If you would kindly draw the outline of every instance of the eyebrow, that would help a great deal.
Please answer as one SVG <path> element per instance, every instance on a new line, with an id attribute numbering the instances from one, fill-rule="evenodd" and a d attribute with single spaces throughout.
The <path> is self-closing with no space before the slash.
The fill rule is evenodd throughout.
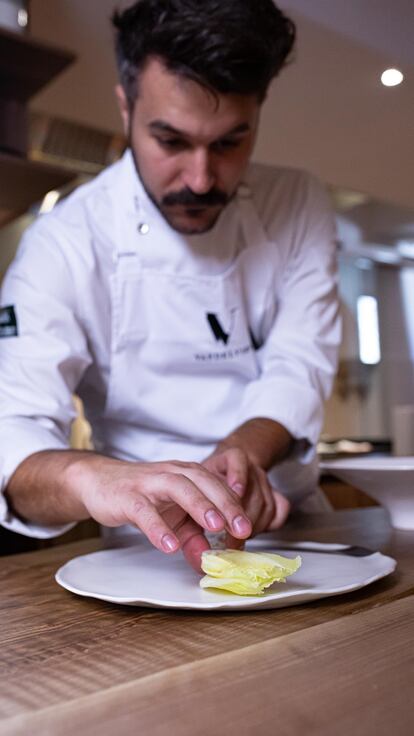
<path id="1" fill-rule="evenodd" d="M 149 128 L 152 132 L 156 133 L 157 132 L 173 134 L 173 135 L 188 138 L 186 137 L 191 137 L 185 132 L 175 128 L 166 122 L 161 120 L 156 120 L 149 123 Z M 240 134 L 250 132 L 251 129 L 249 123 L 243 123 L 234 127 L 234 128 L 220 136 L 220 138 L 226 138 L 226 137 Z"/>

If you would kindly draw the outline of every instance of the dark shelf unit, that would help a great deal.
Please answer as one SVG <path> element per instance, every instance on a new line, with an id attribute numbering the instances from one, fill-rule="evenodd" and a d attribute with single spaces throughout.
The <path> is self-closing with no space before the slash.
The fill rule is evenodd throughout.
<path id="1" fill-rule="evenodd" d="M 75 176 L 73 172 L 28 159 L 27 154 L 27 105 L 29 100 L 75 60 L 75 55 L 71 52 L 57 48 L 23 35 L 0 29 L 0 225 L 3 225 L 23 213 L 35 202 L 39 201 L 47 191 L 64 186 Z"/>
<path id="2" fill-rule="evenodd" d="M 0 29 L 0 98 L 11 99 L 26 102 L 44 87 L 49 82 L 75 61 L 75 55 L 71 52 L 47 45 L 28 36 Z"/>

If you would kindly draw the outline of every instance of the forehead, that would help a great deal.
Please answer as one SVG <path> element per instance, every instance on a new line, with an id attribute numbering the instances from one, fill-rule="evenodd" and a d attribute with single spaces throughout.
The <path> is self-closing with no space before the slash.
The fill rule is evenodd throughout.
<path id="1" fill-rule="evenodd" d="M 253 130 L 256 124 L 259 111 L 259 103 L 255 95 L 214 94 L 194 81 L 169 71 L 158 59 L 151 59 L 141 73 L 139 80 L 139 93 L 135 104 L 134 115 L 143 124 L 149 126 L 155 121 L 161 121 L 173 128 L 190 136 L 204 136 L 209 137 L 223 135 L 245 123 Z"/>

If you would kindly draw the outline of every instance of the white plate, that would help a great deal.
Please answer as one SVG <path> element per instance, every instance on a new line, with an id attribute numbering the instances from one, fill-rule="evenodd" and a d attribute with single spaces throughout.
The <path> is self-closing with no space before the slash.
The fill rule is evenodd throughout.
<path id="1" fill-rule="evenodd" d="M 284 584 L 276 583 L 262 596 L 241 597 L 230 593 L 202 590 L 199 586 L 199 576 L 191 570 L 181 555 L 166 556 L 143 542 L 126 548 L 106 550 L 74 558 L 59 569 L 56 575 L 57 582 L 66 589 L 77 594 L 119 604 L 149 607 L 181 609 L 218 610 L 270 609 L 299 604 L 329 596 L 350 592 L 365 586 L 395 571 L 396 561 L 377 552 L 365 557 L 350 557 L 336 553 L 300 551 L 303 566 Z M 285 556 L 296 557 L 297 551 L 279 551 Z M 332 545 L 318 545 L 314 549 L 332 550 Z M 253 551 L 255 546 L 253 541 L 247 548 Z M 277 552 L 277 548 L 268 547 L 268 551 Z"/>
<path id="2" fill-rule="evenodd" d="M 414 457 L 372 456 L 345 458 L 334 460 L 325 460 L 320 463 L 321 469 L 362 490 L 376 500 L 389 511 L 392 526 L 398 529 L 409 530 L 414 530 Z"/>

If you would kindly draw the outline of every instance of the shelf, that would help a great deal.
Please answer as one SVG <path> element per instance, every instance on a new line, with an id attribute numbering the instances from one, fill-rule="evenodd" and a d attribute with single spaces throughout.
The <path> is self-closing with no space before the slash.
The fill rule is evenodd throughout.
<path id="1" fill-rule="evenodd" d="M 59 74 L 75 60 L 75 55 L 71 52 L 57 48 L 23 35 L 0 29 L 0 97 L 4 100 L 10 99 L 22 102 L 27 101 L 44 87 L 50 81 Z"/>
<path id="2" fill-rule="evenodd" d="M 72 171 L 37 162 L 27 158 L 27 103 L 31 98 L 75 60 L 75 54 L 36 40 L 29 36 L 0 29 L 0 226 L 4 225 L 27 211 L 31 205 L 42 200 L 45 194 L 50 190 L 63 187 L 77 176 Z"/>
<path id="3" fill-rule="evenodd" d="M 26 212 L 33 203 L 40 202 L 48 191 L 60 188 L 66 185 L 76 177 L 76 172 L 63 169 L 28 159 L 8 155 L 0 152 L 0 227 Z"/>

